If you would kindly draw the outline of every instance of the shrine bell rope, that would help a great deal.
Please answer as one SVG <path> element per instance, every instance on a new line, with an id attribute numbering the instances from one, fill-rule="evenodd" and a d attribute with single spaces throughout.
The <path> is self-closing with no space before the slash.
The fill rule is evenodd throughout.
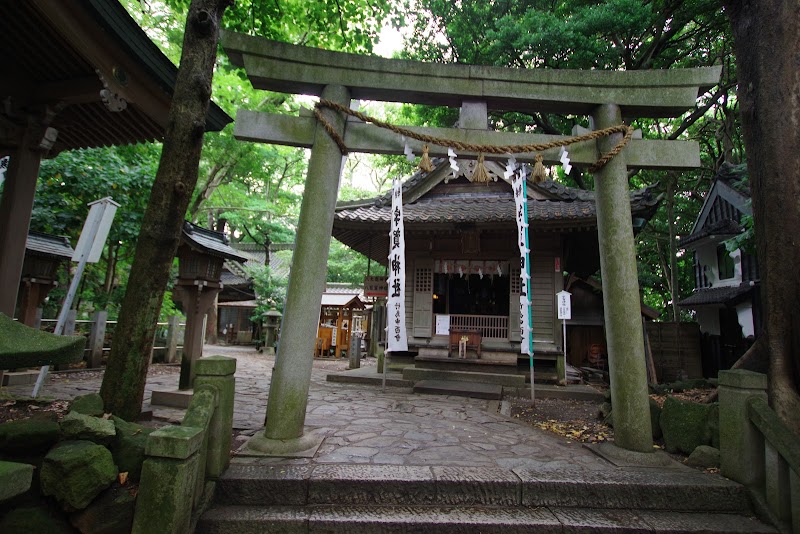
<path id="1" fill-rule="evenodd" d="M 320 108 L 326 107 L 357 118 L 396 133 L 422 142 L 469 152 L 497 154 L 514 154 L 530 152 L 541 152 L 549 149 L 567 146 L 580 142 L 597 139 L 617 133 L 623 133 L 624 137 L 612 150 L 603 155 L 592 165 L 587 170 L 593 174 L 619 153 L 630 140 L 634 130 L 631 126 L 622 124 L 590 132 L 586 134 L 566 138 L 542 144 L 512 145 L 497 146 L 493 145 L 477 145 L 418 133 L 411 130 L 388 123 L 329 100 L 322 99 L 315 105 L 314 112 L 315 117 L 338 146 L 342 154 L 346 155 L 349 151 L 344 141 L 329 121 L 322 115 Z M 427 146 L 424 153 L 427 155 Z"/>

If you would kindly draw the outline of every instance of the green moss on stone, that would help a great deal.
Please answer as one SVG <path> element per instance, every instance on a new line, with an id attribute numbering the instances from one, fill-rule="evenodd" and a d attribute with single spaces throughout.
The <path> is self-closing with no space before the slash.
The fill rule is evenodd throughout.
<path id="1" fill-rule="evenodd" d="M 97 393 L 93 393 L 76 397 L 74 398 L 70 406 L 70 411 L 92 416 L 102 416 L 104 413 L 104 405 L 101 396 Z"/>
<path id="2" fill-rule="evenodd" d="M 129 478 L 134 481 L 140 480 L 142 466 L 145 456 L 145 449 L 147 438 L 154 430 L 134 423 L 129 423 L 118 417 L 112 415 L 112 419 L 116 427 L 116 437 L 112 445 L 112 452 L 114 460 L 117 465 L 120 472 L 128 472 Z"/>
<path id="3" fill-rule="evenodd" d="M 74 363 L 82 360 L 86 338 L 81 336 L 62 336 L 52 334 L 31 328 L 21 323 L 14 321 L 0 312 L 0 369 L 8 369 Z"/>
<path id="4" fill-rule="evenodd" d="M 58 422 L 42 418 L 33 418 L 24 420 L 14 421 L 0 424 L 0 452 L 10 454 L 34 454 L 42 452 L 48 449 L 59 440 L 60 428 Z"/>
<path id="5" fill-rule="evenodd" d="M 712 406 L 707 404 L 701 404 L 677 399 L 673 397 L 667 397 L 663 406 L 660 419 L 660 424 L 663 434 L 666 450 L 670 452 L 682 452 L 690 455 L 697 446 L 710 444 L 711 439 L 707 424 L 708 419 Z"/>
<path id="6" fill-rule="evenodd" d="M 110 486 L 116 478 L 118 473 L 110 451 L 106 448 L 88 441 L 67 441 L 59 444 L 48 453 L 42 464 L 40 475 L 42 494 L 49 496 L 53 496 L 66 511 L 73 511 L 85 508 L 99 493 Z"/>
<path id="7" fill-rule="evenodd" d="M 62 420 L 60 424 L 62 437 L 67 440 L 86 440 L 102 444 L 109 444 L 116 435 L 116 430 L 113 421 L 79 413 L 73 411 L 68 413 Z"/>

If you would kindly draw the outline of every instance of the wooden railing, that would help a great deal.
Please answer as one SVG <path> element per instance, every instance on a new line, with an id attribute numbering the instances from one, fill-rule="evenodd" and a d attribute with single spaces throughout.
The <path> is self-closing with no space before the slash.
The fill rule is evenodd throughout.
<path id="1" fill-rule="evenodd" d="M 508 339 L 508 316 L 469 315 L 463 314 L 455 314 L 450 316 L 450 329 L 462 329 L 479 331 L 483 339 Z"/>

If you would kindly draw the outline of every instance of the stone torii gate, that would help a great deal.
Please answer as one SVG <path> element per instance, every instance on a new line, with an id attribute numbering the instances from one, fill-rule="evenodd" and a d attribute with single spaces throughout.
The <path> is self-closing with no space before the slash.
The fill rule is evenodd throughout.
<path id="1" fill-rule="evenodd" d="M 665 118 L 678 116 L 694 106 L 699 93 L 717 84 L 721 68 L 619 72 L 559 70 L 524 70 L 498 67 L 434 64 L 340 53 L 286 44 L 227 32 L 222 37 L 222 45 L 234 64 L 244 68 L 255 89 L 315 95 L 349 108 L 352 98 L 461 107 L 459 128 L 407 128 L 415 132 L 466 143 L 499 146 L 547 143 L 567 137 L 488 130 L 487 111 L 491 109 L 527 112 L 538 111 L 591 116 L 598 131 L 639 117 Z M 292 116 L 238 110 L 234 135 L 241 140 L 312 148 L 310 158 L 285 309 L 284 325 L 271 381 L 265 430 L 250 441 L 248 447 L 267 454 L 280 455 L 315 449 L 323 437 L 303 433 L 313 359 L 313 349 L 343 157 L 336 143 L 310 113 Z M 628 189 L 628 168 L 679 170 L 700 167 L 699 146 L 696 142 L 634 139 L 595 175 L 598 229 L 616 445 L 628 451 L 648 453 L 653 451 L 642 331 L 639 316 L 639 291 Z M 352 152 L 403 154 L 405 141 L 419 155 L 423 144 L 326 108 L 321 111 Z M 571 164 L 587 168 L 622 139 L 622 133 L 594 141 L 570 145 Z M 559 163 L 559 149 L 542 151 L 545 164 Z M 447 147 L 430 145 L 430 156 L 447 157 Z M 517 161 L 534 161 L 536 153 L 515 154 Z M 477 153 L 459 152 L 459 158 L 477 158 Z"/>

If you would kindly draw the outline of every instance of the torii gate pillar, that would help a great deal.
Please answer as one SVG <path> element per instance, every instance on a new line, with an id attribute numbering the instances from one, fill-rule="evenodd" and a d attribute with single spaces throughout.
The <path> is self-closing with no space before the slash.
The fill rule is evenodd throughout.
<path id="1" fill-rule="evenodd" d="M 595 174 L 595 187 L 601 272 L 604 301 L 604 313 L 614 422 L 615 444 L 625 449 L 638 452 L 652 452 L 652 436 L 640 306 L 640 299 L 625 155 L 624 149 Z M 612 104 L 605 104 L 596 108 L 592 114 L 597 130 L 622 123 L 620 108 Z M 598 148 L 603 153 L 608 152 L 621 140 L 621 133 L 598 140 Z"/>
<path id="2" fill-rule="evenodd" d="M 248 447 L 267 453 L 296 452 L 312 448 L 323 438 L 303 433 L 313 361 L 313 352 L 319 315 L 319 308 L 326 279 L 328 254 L 343 157 L 337 145 L 323 128 L 317 128 L 311 153 L 301 208 L 292 267 L 285 306 L 283 325 L 269 391 L 265 432 L 248 441 Z M 350 92 L 346 87 L 330 85 L 323 90 L 321 97 L 346 106 L 350 106 Z M 324 115 L 336 128 L 340 135 L 344 134 L 345 119 L 335 112 L 325 109 Z"/>

